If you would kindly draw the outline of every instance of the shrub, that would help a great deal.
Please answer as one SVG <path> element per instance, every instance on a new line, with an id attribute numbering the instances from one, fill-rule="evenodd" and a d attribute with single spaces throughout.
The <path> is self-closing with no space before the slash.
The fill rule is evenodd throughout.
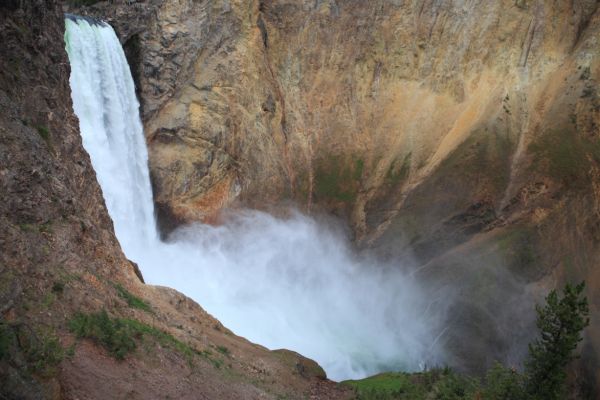
<path id="1" fill-rule="evenodd" d="M 199 353 L 184 343 L 176 339 L 171 335 L 160 330 L 135 320 L 122 318 L 111 318 L 104 309 L 101 312 L 88 314 L 81 313 L 77 313 L 70 322 L 69 326 L 71 331 L 79 338 L 88 338 L 95 341 L 106 349 L 117 359 L 122 359 L 129 353 L 137 349 L 136 340 L 140 340 L 145 337 L 153 339 L 163 346 L 171 348 L 185 356 L 190 360 L 193 355 Z"/>
<path id="2" fill-rule="evenodd" d="M 33 343 L 26 351 L 26 356 L 27 360 L 35 371 L 47 374 L 54 372 L 52 368 L 57 365 L 64 359 L 64 351 L 57 337 L 49 333 L 45 333 L 38 337 L 36 343 Z"/>
<path id="3" fill-rule="evenodd" d="M 52 288 L 52 292 L 55 293 L 63 293 L 65 285 L 64 283 L 59 281 L 55 281 L 53 284 Z"/>
<path id="4" fill-rule="evenodd" d="M 524 376 L 514 369 L 505 367 L 499 363 L 497 363 L 486 373 L 485 388 L 483 392 L 483 398 L 489 400 L 524 400 L 526 397 L 524 390 Z"/>
<path id="5" fill-rule="evenodd" d="M 442 375 L 441 379 L 434 385 L 431 398 L 437 400 L 448 400 L 471 399 L 475 399 L 475 397 L 479 391 L 479 382 L 474 379 L 448 371 Z"/>
<path id="6" fill-rule="evenodd" d="M 77 313 L 70 322 L 69 326 L 70 330 L 80 338 L 88 338 L 93 340 L 105 347 L 110 353 L 118 359 L 123 359 L 127 353 L 133 351 L 136 347 L 136 343 L 133 337 L 138 333 L 130 325 L 119 319 L 111 319 L 104 309 L 100 313 L 90 314 Z"/>

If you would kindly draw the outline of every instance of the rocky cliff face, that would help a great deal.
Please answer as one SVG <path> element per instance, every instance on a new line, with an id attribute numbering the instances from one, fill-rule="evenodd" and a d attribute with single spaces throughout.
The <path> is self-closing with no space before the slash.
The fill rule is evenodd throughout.
<path id="1" fill-rule="evenodd" d="M 509 317 L 524 296 L 533 298 L 566 280 L 587 279 L 594 316 L 585 346 L 588 379 L 599 379 L 600 322 L 597 317 L 600 305 L 598 185 L 600 101 L 598 97 L 600 13 L 598 0 L 559 2 L 547 0 L 459 1 L 412 0 L 361 1 L 345 0 L 292 1 L 168 0 L 119 5 L 102 3 L 83 11 L 109 18 L 129 49 L 143 105 L 155 196 L 165 232 L 188 220 L 213 220 L 221 208 L 237 204 L 264 208 L 290 200 L 308 210 L 327 209 L 349 220 L 358 244 L 386 257 L 416 265 L 433 286 L 458 283 L 469 299 L 459 308 L 455 324 L 470 327 L 473 348 L 464 349 L 460 335 L 453 339 L 460 359 L 477 347 L 498 349 L 489 359 L 476 359 L 471 367 L 506 353 L 509 343 L 493 346 L 513 328 Z M 495 310 L 506 314 L 499 330 L 493 328 Z M 132 31 L 130 17 L 148 16 Z"/>
<path id="2" fill-rule="evenodd" d="M 360 239 L 380 236 L 408 194 L 437 171 L 441 163 L 470 138 L 487 131 L 495 141 L 497 159 L 483 166 L 497 172 L 497 182 L 487 182 L 486 194 L 502 210 L 520 189 L 519 170 L 535 134 L 537 120 L 554 125 L 557 115 L 545 119 L 549 103 L 571 99 L 571 110 L 564 112 L 582 120 L 568 121 L 580 131 L 594 132 L 593 100 L 577 100 L 586 87 L 594 86 L 596 1 L 580 1 L 567 4 L 539 1 L 472 2 L 390 1 L 371 3 L 344 1 L 293 2 L 279 1 L 245 2 L 225 1 L 153 1 L 127 7 L 99 6 L 95 13 L 109 16 L 133 54 L 152 153 L 157 199 L 172 215 L 186 220 L 210 216 L 215 210 L 237 197 L 257 204 L 289 197 L 309 207 L 319 203 L 349 216 Z M 558 81 L 557 74 L 577 78 L 577 85 Z M 150 15 L 143 23 L 131 24 L 131 15 Z M 177 158 L 174 153 L 196 151 Z M 193 166 L 181 160 L 197 160 Z"/>
<path id="3" fill-rule="evenodd" d="M 40 1 L 4 1 L 0 3 L 0 207 L 0 398 L 17 399 L 197 398 L 346 398 L 349 394 L 324 378 L 323 371 L 311 360 L 284 350 L 273 352 L 236 336 L 189 299 L 170 289 L 143 285 L 136 269 L 123 255 L 119 246 L 89 159 L 82 146 L 70 98 L 68 61 L 64 46 L 63 3 L 52 0 Z M 137 350 L 118 361 L 97 341 L 75 338 L 71 328 L 75 314 L 95 312 L 106 310 L 110 318 L 125 318 L 140 329 L 128 339 L 137 342 Z"/>

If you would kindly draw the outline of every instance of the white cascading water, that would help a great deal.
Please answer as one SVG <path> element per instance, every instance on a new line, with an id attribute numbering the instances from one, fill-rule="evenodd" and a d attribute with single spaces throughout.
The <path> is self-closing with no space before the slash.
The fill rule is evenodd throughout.
<path id="1" fill-rule="evenodd" d="M 109 213 L 113 221 L 116 235 L 126 255 L 137 262 L 140 249 L 157 240 L 152 193 L 147 165 L 148 159 L 142 124 L 139 115 L 139 104 L 136 97 L 134 84 L 124 52 L 112 28 L 103 22 L 88 20 L 73 16 L 67 16 L 65 37 L 66 47 L 71 66 L 70 84 L 72 89 L 73 108 L 80 121 L 80 130 L 84 147 L 89 154 L 102 190 Z"/>
<path id="2" fill-rule="evenodd" d="M 277 218 L 258 211 L 242 211 L 232 214 L 219 227 L 197 224 L 178 229 L 167 242 L 160 242 L 156 231 L 145 144 L 132 77 L 122 48 L 110 25 L 67 15 L 65 40 L 72 70 L 70 80 L 74 109 L 79 118 L 84 147 L 89 153 L 119 240 L 126 255 L 138 263 L 148 283 L 173 287 L 193 298 L 229 328 L 252 341 L 272 348 L 289 348 L 313 359 L 323 366 L 330 378 L 338 380 L 363 377 L 386 370 L 418 370 L 423 363 L 431 364 L 442 361 L 439 345 L 441 307 L 431 303 L 417 282 L 393 268 L 356 256 L 350 249 L 347 238 L 339 230 L 297 213 L 286 219 Z"/>

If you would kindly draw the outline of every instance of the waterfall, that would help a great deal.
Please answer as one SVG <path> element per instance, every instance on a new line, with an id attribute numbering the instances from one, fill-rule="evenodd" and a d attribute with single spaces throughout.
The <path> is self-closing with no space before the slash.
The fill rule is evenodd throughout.
<path id="1" fill-rule="evenodd" d="M 66 47 L 71 67 L 70 85 L 72 89 L 73 108 L 79 119 L 81 135 L 84 147 L 89 154 L 101 188 L 106 205 L 113 222 L 116 235 L 126 255 L 136 262 L 140 260 L 140 252 L 157 238 L 151 187 L 147 165 L 148 157 L 134 84 L 123 49 L 112 27 L 104 22 L 67 15 L 65 37 Z"/>
<path id="2" fill-rule="evenodd" d="M 382 264 L 355 254 L 341 230 L 296 213 L 284 219 L 249 210 L 232 214 L 218 227 L 196 224 L 179 229 L 165 243 L 159 240 L 156 230 L 146 148 L 132 77 L 122 48 L 112 28 L 106 23 L 67 15 L 65 39 L 71 67 L 70 81 L 74 111 L 79 118 L 83 145 L 89 154 L 119 241 L 127 257 L 138 263 L 148 283 L 170 286 L 193 298 L 229 328 L 252 341 L 271 348 L 289 348 L 317 361 L 332 379 L 358 378 L 388 370 L 417 370 L 423 362 L 433 364 L 441 360 L 440 338 L 444 328 L 438 324 L 445 309 L 430 299 L 415 280 L 402 273 L 398 266 Z M 441 303 L 447 304 L 449 300 L 438 293 Z"/>

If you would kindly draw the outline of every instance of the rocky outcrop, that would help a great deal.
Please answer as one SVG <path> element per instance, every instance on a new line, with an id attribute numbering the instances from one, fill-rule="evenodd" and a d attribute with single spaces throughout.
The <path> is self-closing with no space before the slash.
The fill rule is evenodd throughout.
<path id="1" fill-rule="evenodd" d="M 189 299 L 171 289 L 143 285 L 136 267 L 125 258 L 118 243 L 88 156 L 82 146 L 70 98 L 68 61 L 63 42 L 64 26 L 62 3 L 52 0 L 39 1 L 4 1 L 0 3 L 0 182 L 0 398 L 19 399 L 195 398 L 347 398 L 350 394 L 324 378 L 322 370 L 312 361 L 292 352 L 281 351 L 273 352 L 236 336 Z M 96 312 L 104 309 L 111 318 L 128 318 L 154 334 L 138 335 L 129 339 L 138 342 L 137 350 L 118 360 L 97 342 L 75 338 L 71 328 L 74 314 Z"/>

